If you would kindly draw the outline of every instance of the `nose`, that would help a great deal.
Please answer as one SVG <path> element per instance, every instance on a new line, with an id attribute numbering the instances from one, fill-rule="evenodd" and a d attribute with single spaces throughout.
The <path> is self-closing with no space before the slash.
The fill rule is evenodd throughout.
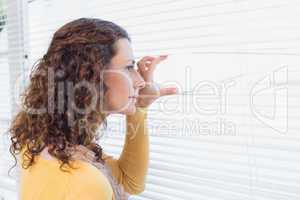
<path id="1" fill-rule="evenodd" d="M 145 87 L 146 85 L 146 83 L 139 73 L 136 71 L 133 73 L 135 74 L 134 77 L 134 88 L 137 89 L 141 89 Z"/>

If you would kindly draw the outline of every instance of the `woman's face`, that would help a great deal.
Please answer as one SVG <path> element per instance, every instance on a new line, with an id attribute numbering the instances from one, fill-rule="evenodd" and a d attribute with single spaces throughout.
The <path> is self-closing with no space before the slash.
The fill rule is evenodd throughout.
<path id="1" fill-rule="evenodd" d="M 105 94 L 105 103 L 104 112 L 108 114 L 111 113 L 120 113 L 128 115 L 135 113 L 136 109 L 135 105 L 139 90 L 146 86 L 144 80 L 137 71 L 134 64 L 134 57 L 131 45 L 128 39 L 123 38 L 116 41 L 117 53 L 112 59 L 108 70 L 104 71 L 104 81 L 108 89 Z"/>

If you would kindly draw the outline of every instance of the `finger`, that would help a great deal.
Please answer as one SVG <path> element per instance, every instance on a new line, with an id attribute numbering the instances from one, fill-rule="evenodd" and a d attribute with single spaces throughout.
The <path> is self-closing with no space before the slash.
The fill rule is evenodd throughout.
<path id="1" fill-rule="evenodd" d="M 160 96 L 173 95 L 178 93 L 178 88 L 174 87 L 168 87 L 164 88 L 161 88 L 160 91 Z"/>
<path id="2" fill-rule="evenodd" d="M 143 65 L 147 63 L 146 62 L 150 61 L 150 62 L 154 60 L 156 58 L 154 57 L 150 56 L 146 56 L 144 57 L 136 63 L 139 65 Z"/>
<path id="3" fill-rule="evenodd" d="M 137 62 L 138 69 L 140 70 L 140 72 L 148 71 L 149 69 L 149 63 L 151 63 L 155 58 L 156 57 L 147 56 L 143 57 L 140 61 Z"/>
<path id="4" fill-rule="evenodd" d="M 150 64 L 151 65 L 154 60 L 157 60 L 159 62 L 155 64 L 157 64 L 162 61 L 166 59 L 168 56 L 169 55 L 161 55 L 157 57 L 151 57 L 154 58 L 150 61 L 152 62 L 148 62 L 149 60 L 146 61 L 146 64 Z"/>
<path id="5" fill-rule="evenodd" d="M 156 57 L 151 64 L 152 65 L 156 65 L 160 63 L 162 61 L 166 59 L 167 59 L 168 56 L 166 55 L 162 55 L 157 57 Z"/>
<path id="6" fill-rule="evenodd" d="M 158 64 L 162 61 L 166 59 L 167 59 L 168 55 L 162 55 L 157 57 L 152 61 L 152 62 L 149 67 L 149 68 L 152 72 Z"/>

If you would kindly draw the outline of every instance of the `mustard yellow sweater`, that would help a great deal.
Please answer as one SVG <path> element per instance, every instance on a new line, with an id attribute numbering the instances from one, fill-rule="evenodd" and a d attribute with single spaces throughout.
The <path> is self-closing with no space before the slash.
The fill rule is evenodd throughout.
<path id="1" fill-rule="evenodd" d="M 63 172 L 59 169 L 60 163 L 57 159 L 49 160 L 37 155 L 35 164 L 27 169 L 21 168 L 20 185 L 20 196 L 21 200 L 111 200 L 115 199 L 111 185 L 103 174 L 94 166 L 86 162 L 78 160 L 74 162 L 76 169 L 67 168 L 73 173 L 67 173 Z M 103 154 L 103 158 L 107 164 L 111 167 L 112 173 L 118 182 L 121 183 L 126 191 L 131 194 L 140 194 L 145 188 L 145 181 L 148 167 L 149 153 L 149 139 L 146 120 L 147 112 L 147 108 L 137 108 L 137 111 L 134 115 L 126 116 L 126 132 L 125 143 L 120 157 L 117 159 L 109 155 Z M 21 155 L 25 152 L 23 150 Z"/>

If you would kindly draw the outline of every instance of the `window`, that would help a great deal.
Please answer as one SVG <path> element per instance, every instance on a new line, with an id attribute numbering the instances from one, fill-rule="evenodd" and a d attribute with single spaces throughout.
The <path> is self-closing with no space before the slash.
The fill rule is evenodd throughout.
<path id="1" fill-rule="evenodd" d="M 299 156 L 300 148 L 299 123 L 300 47 L 299 2 L 295 0 L 280 1 L 276 0 L 201 0 L 172 0 L 126 1 L 116 0 L 108 1 L 92 0 L 88 1 L 78 0 L 33 0 L 19 7 L 26 10 L 18 19 L 27 16 L 24 27 L 17 30 L 27 39 L 21 53 L 29 52 L 29 60 L 18 67 L 8 69 L 9 58 L 5 50 L 0 50 L 0 83 L 6 83 L 0 86 L 0 119 L 2 124 L 6 124 L 5 120 L 9 119 L 11 103 L 1 97 L 13 93 L 7 90 L 7 77 L 15 78 L 14 70 L 23 72 L 29 69 L 33 62 L 44 54 L 49 44 L 53 32 L 59 27 L 70 20 L 81 17 L 97 17 L 115 22 L 124 27 L 131 35 L 136 58 L 148 55 L 169 54 L 169 59 L 157 67 L 156 81 L 163 85 L 174 84 L 180 88 L 180 94 L 172 97 L 163 97 L 149 108 L 148 121 L 151 142 L 150 167 L 145 191 L 140 195 L 130 197 L 135 200 L 200 200 L 239 199 L 282 200 L 300 200 L 300 161 Z M 108 119 L 108 129 L 101 141 L 105 151 L 117 157 L 122 149 L 125 132 L 124 116 L 116 115 Z M 5 26 L 0 34 L 1 48 L 6 34 Z M 6 186 L 0 179 L 0 191 L 9 191 Z M 6 176 L 1 171 L 0 176 Z"/>

